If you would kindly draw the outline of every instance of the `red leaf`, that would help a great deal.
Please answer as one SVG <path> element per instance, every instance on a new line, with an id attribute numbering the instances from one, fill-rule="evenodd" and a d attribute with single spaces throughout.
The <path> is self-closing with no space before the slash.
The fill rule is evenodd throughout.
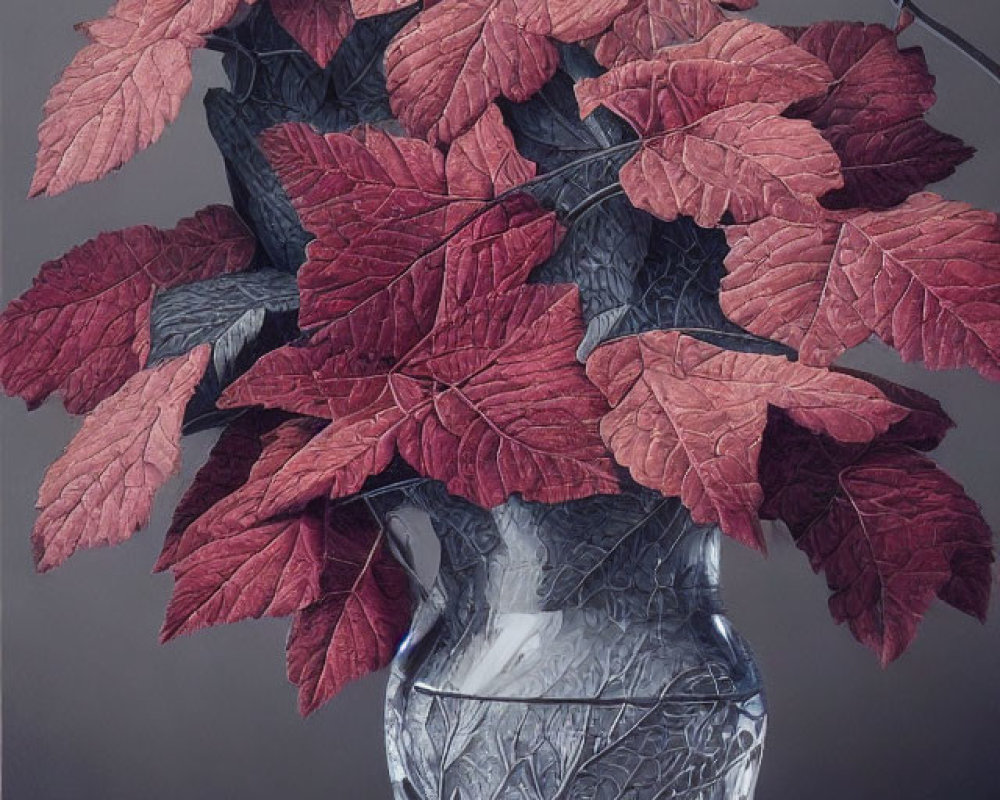
<path id="1" fill-rule="evenodd" d="M 43 121 L 39 129 L 39 153 L 29 195 L 56 195 L 79 183 L 96 180 L 128 161 L 134 154 L 157 140 L 168 123 L 176 119 L 181 101 L 191 86 L 191 51 L 204 43 L 204 36 L 225 23 L 240 5 L 239 0 L 119 0 L 106 18 L 79 26 L 93 42 L 82 49 L 68 66 L 46 100 Z"/>
<path id="2" fill-rule="evenodd" d="M 626 6 L 629 0 L 611 0 L 597 4 L 588 0 L 442 0 L 413 18 L 400 32 L 386 50 L 386 72 L 392 110 L 412 134 L 426 137 L 433 142 L 450 142 L 469 127 L 497 97 L 502 95 L 519 103 L 527 100 L 553 76 L 558 64 L 558 51 L 550 39 L 566 42 L 579 41 L 600 33 Z"/>
<path id="3" fill-rule="evenodd" d="M 508 238 L 521 239 L 526 231 L 546 229 L 555 236 L 556 220 L 527 197 L 515 197 L 487 212 L 485 201 L 534 175 L 534 166 L 519 156 L 497 108 L 492 107 L 469 133 L 455 141 L 447 158 L 423 141 L 392 136 L 368 127 L 354 133 L 318 135 L 303 125 L 284 125 L 263 134 L 263 146 L 308 230 L 317 237 L 307 248 L 308 259 L 299 272 L 301 301 L 300 326 L 313 327 L 372 308 L 378 310 L 365 317 L 378 323 L 376 348 L 399 357 L 431 328 L 438 303 L 444 265 L 452 251 L 464 248 L 463 241 L 477 239 L 479 229 L 498 239 L 497 248 L 507 247 Z M 540 253 L 546 241 L 542 236 L 537 244 Z M 508 224 L 510 236 L 501 228 Z"/>
<path id="4" fill-rule="evenodd" d="M 688 127 L 646 138 L 637 154 L 620 171 L 620 182 L 634 205 L 668 221 L 680 215 L 692 216 L 699 225 L 712 228 L 728 210 L 737 221 L 750 221 L 771 214 L 793 220 L 817 219 L 821 210 L 815 198 L 843 184 L 836 155 L 807 121 L 782 118 L 780 105 L 745 103 L 708 114 Z"/>
<path id="5" fill-rule="evenodd" d="M 299 687 L 299 710 L 304 715 L 311 713 L 341 690 L 345 684 L 386 666 L 391 660 L 398 644 L 409 628 L 411 605 L 407 575 L 387 551 L 383 531 L 362 502 L 331 506 L 327 524 L 327 566 L 322 581 L 323 597 L 319 602 L 297 613 L 289 636 L 287 654 L 289 679 Z"/>
<path id="6" fill-rule="evenodd" d="M 597 431 L 598 420 L 607 408 L 575 359 L 575 351 L 583 332 L 576 289 L 533 285 L 498 294 L 472 297 L 439 318 L 433 331 L 400 362 L 379 364 L 367 350 L 369 339 L 352 340 L 352 324 L 334 326 L 341 338 L 306 348 L 284 348 L 264 358 L 222 396 L 222 406 L 256 403 L 283 408 L 307 408 L 334 418 L 331 425 L 282 470 L 260 511 L 266 514 L 297 507 L 327 490 L 337 497 L 355 492 L 367 477 L 387 468 L 395 449 L 422 474 L 445 482 L 449 491 L 491 508 L 516 491 L 529 500 L 552 503 L 617 490 L 612 466 Z"/>
<path id="7" fill-rule="evenodd" d="M 351 0 L 270 0 L 270 6 L 277 21 L 321 67 L 325 67 L 353 27 L 355 19 L 351 9 Z"/>
<path id="8" fill-rule="evenodd" d="M 40 513 L 31 536 L 37 568 L 44 572 L 62 563 L 78 549 L 121 543 L 148 522 L 155 493 L 178 468 L 180 457 L 179 440 L 186 405 L 202 377 L 212 350 L 205 344 L 158 367 L 142 371 L 128 380 L 116 394 L 100 403 L 87 419 L 62 456 L 48 469 L 40 489 L 37 505 Z"/>
<path id="9" fill-rule="evenodd" d="M 355 19 L 360 19 L 392 13 L 415 4 L 417 0 L 351 0 L 351 5 Z M 425 0 L 422 8 L 426 8 L 438 0 Z"/>
<path id="10" fill-rule="evenodd" d="M 790 103 L 807 97 L 824 94 L 833 77 L 825 63 L 797 46 L 775 28 L 745 20 L 736 20 L 718 25 L 699 41 L 662 50 L 643 60 L 631 60 L 596 78 L 580 80 L 575 87 L 582 115 L 587 115 L 600 103 L 630 122 L 639 133 L 645 135 L 683 127 L 713 111 L 744 102 Z"/>
<path id="11" fill-rule="evenodd" d="M 252 450 L 259 450 L 259 454 L 242 483 L 220 498 L 178 533 L 170 543 L 169 557 L 166 550 L 160 560 L 168 558 L 171 566 L 177 566 L 211 543 L 253 529 L 258 523 L 271 522 L 270 515 L 261 512 L 261 503 L 283 467 L 308 445 L 313 438 L 323 429 L 324 422 L 314 419 L 294 418 L 286 420 L 270 431 L 261 434 L 258 444 L 251 443 Z"/>
<path id="12" fill-rule="evenodd" d="M 254 240 L 232 209 L 212 205 L 168 232 L 145 225 L 102 235 L 43 265 L 31 289 L 10 304 L 0 317 L 0 380 L 6 393 L 23 397 L 30 408 L 36 407 L 52 392 L 61 390 L 66 408 L 74 414 L 89 411 L 118 388 L 144 365 L 149 347 L 149 314 L 155 291 L 247 268 L 255 250 Z"/>
<path id="13" fill-rule="evenodd" d="M 264 522 L 255 522 L 213 539 L 191 553 L 173 567 L 176 582 L 160 636 L 162 642 L 205 627 L 265 616 L 285 616 L 308 606 L 318 600 L 320 595 L 319 579 L 324 563 L 324 503 L 319 502 L 319 511 L 312 507 L 293 515 Z"/>
<path id="14" fill-rule="evenodd" d="M 727 232 L 732 249 L 725 262 L 730 274 L 723 280 L 720 301 L 729 318 L 758 334 L 796 346 L 804 363 L 826 364 L 873 333 L 898 350 L 906 361 L 921 360 L 933 370 L 972 365 L 987 377 L 1000 378 L 1000 230 L 996 214 L 923 193 L 890 211 L 841 214 L 817 225 L 767 219 Z"/>
<path id="15" fill-rule="evenodd" d="M 160 555 L 154 570 L 160 572 L 177 563 L 177 552 L 186 529 L 217 503 L 234 492 L 246 483 L 253 467 L 260 456 L 264 445 L 262 437 L 288 419 L 285 414 L 252 410 L 243 414 L 225 428 L 212 450 L 207 461 L 198 472 L 176 508 Z"/>
<path id="16" fill-rule="evenodd" d="M 933 90 L 934 80 L 929 72 L 921 50 L 915 47 L 899 52 L 893 32 L 882 25 L 841 22 L 823 22 L 804 29 L 785 31 L 799 46 L 827 63 L 834 75 L 835 82 L 826 96 L 804 102 L 792 109 L 792 113 L 806 117 L 819 127 L 825 129 L 838 125 L 848 125 L 855 130 L 873 130 L 881 128 L 888 122 L 895 122 L 921 115 L 933 105 L 935 98 Z"/>
<path id="17" fill-rule="evenodd" d="M 921 119 L 925 111 L 934 103 L 933 82 L 919 47 L 898 51 L 895 34 L 884 26 L 853 23 L 828 22 L 790 32 L 800 46 L 827 62 L 837 78 L 826 97 L 799 104 L 789 111 L 794 116 L 806 117 L 821 129 L 844 165 L 845 188 L 822 199 L 829 208 L 872 207 L 892 207 L 908 196 L 949 175 L 975 152 L 956 138 L 939 132 Z"/>
<path id="18" fill-rule="evenodd" d="M 845 187 L 827 194 L 820 200 L 825 207 L 835 209 L 862 207 L 887 208 L 897 205 L 913 193 L 952 174 L 957 166 L 973 156 L 976 149 L 967 146 L 958 138 L 938 131 L 920 118 L 913 118 L 872 131 L 855 131 L 849 126 L 837 126 L 826 130 L 824 134 L 842 161 Z"/>
<path id="19" fill-rule="evenodd" d="M 598 41 L 594 55 L 605 67 L 651 57 L 662 48 L 701 38 L 715 27 L 726 21 L 726 17 L 711 0 L 632 0 L 628 8 L 616 17 L 610 31 L 604 34 Z"/>
<path id="20" fill-rule="evenodd" d="M 756 514 L 763 497 L 757 478 L 757 460 L 769 405 L 785 408 L 798 423 L 846 442 L 867 442 L 907 414 L 874 387 L 856 378 L 787 361 L 782 357 L 727 351 L 676 332 L 655 331 L 604 345 L 595 350 L 587 362 L 587 374 L 606 396 L 614 409 L 601 421 L 601 434 L 621 465 L 628 467 L 634 479 L 667 495 L 680 496 L 697 523 L 719 523 L 722 530 L 745 544 L 764 548 Z"/>
<path id="21" fill-rule="evenodd" d="M 871 446 L 847 447 L 799 428 L 780 413 L 774 413 L 769 421 L 759 468 L 766 498 L 761 512 L 767 518 L 785 520 L 799 547 L 807 553 L 815 571 L 824 570 L 831 590 L 830 609 L 837 622 L 847 622 L 855 637 L 875 651 L 884 666 L 899 656 L 913 639 L 920 619 L 936 594 L 964 612 L 984 619 L 989 600 L 993 554 L 990 532 L 975 503 L 966 496 L 961 487 L 930 460 L 907 445 L 900 422 Z"/>

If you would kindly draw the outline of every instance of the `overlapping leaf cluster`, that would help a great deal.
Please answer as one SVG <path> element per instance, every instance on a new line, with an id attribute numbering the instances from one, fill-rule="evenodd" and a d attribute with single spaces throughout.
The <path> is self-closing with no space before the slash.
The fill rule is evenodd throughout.
<path id="1" fill-rule="evenodd" d="M 627 479 L 681 499 L 693 519 L 763 549 L 760 519 L 781 519 L 832 588 L 831 612 L 887 663 L 904 650 L 934 596 L 981 618 L 989 600 L 992 537 L 975 503 L 922 452 L 939 444 L 951 422 L 937 403 L 913 390 L 830 366 L 840 353 L 873 335 L 933 369 L 972 366 L 989 378 L 1000 374 L 1000 229 L 996 216 L 922 191 L 972 154 L 962 143 L 925 123 L 934 85 L 919 50 L 899 50 L 895 34 L 881 26 L 837 23 L 782 30 L 730 16 L 754 3 L 705 0 L 427 0 L 262 0 L 258 4 L 200 0 L 121 0 L 105 19 L 82 26 L 92 42 L 72 62 L 46 105 L 33 193 L 56 193 L 116 168 L 159 135 L 190 83 L 190 52 L 203 44 L 225 50 L 231 90 L 213 90 L 206 101 L 210 125 L 226 160 L 236 210 L 211 206 L 169 232 L 143 227 L 103 235 L 43 267 L 36 284 L 0 317 L 0 382 L 33 406 L 58 390 L 72 413 L 91 412 L 77 437 L 44 478 L 34 539 L 39 568 L 53 568 L 78 548 L 120 542 L 148 521 L 153 495 L 177 467 L 183 427 L 226 424 L 216 446 L 175 513 L 159 563 L 177 579 L 162 636 L 263 615 L 294 615 L 287 665 L 308 713 L 350 680 L 388 663 L 409 621 L 409 585 L 366 501 L 365 486 L 400 465 L 481 506 L 496 506 L 513 494 L 545 504 L 616 492 Z"/>

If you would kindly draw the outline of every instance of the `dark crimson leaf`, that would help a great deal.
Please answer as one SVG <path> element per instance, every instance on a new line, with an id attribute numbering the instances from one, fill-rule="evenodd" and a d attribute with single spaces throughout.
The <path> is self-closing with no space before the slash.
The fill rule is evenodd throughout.
<path id="1" fill-rule="evenodd" d="M 354 17 L 351 10 L 350 0 L 268 0 L 271 10 L 277 20 L 315 61 L 320 66 L 326 66 L 354 25 Z"/>
<path id="2" fill-rule="evenodd" d="M 902 202 L 913 193 L 921 191 L 929 184 L 943 179 L 952 174 L 957 166 L 972 157 L 976 151 L 956 137 L 940 132 L 920 118 L 912 118 L 872 131 L 855 131 L 849 126 L 836 126 L 823 133 L 841 159 L 845 184 L 843 189 L 832 191 L 820 199 L 823 205 L 833 210 L 859 207 L 888 208 Z"/>
<path id="3" fill-rule="evenodd" d="M 155 571 L 163 571 L 177 562 L 176 553 L 185 530 L 213 506 L 245 484 L 263 449 L 262 437 L 287 420 L 287 415 L 280 412 L 248 410 L 225 428 L 212 450 L 207 461 L 199 471 L 175 509 Z"/>
<path id="4" fill-rule="evenodd" d="M 898 350 L 906 361 L 921 360 L 933 370 L 972 365 L 987 377 L 1000 378 L 1000 225 L 995 214 L 928 194 L 915 195 L 896 209 L 878 212 L 846 212 L 816 224 L 795 224 L 773 218 L 726 231 L 733 249 L 725 261 L 730 273 L 723 281 L 722 306 L 730 318 L 754 332 L 797 348 L 804 363 L 826 364 L 873 333 Z"/>
<path id="5" fill-rule="evenodd" d="M 101 235 L 42 267 L 31 289 L 10 304 L 0 318 L 0 379 L 6 392 L 23 397 L 31 409 L 53 392 L 60 391 L 68 411 L 84 414 L 110 395 L 145 364 L 150 346 L 149 318 L 154 295 L 159 290 L 245 269 L 254 254 L 255 241 L 231 208 L 212 205 L 167 231 L 144 225 Z"/>
<path id="6" fill-rule="evenodd" d="M 909 434 L 919 436 L 924 425 L 903 420 L 870 445 L 849 447 L 799 428 L 782 413 L 775 410 L 769 420 L 761 455 L 760 476 L 765 495 L 762 516 L 783 520 L 817 572 L 824 571 L 831 589 L 830 610 L 837 622 L 847 622 L 855 637 L 875 651 L 884 666 L 899 656 L 912 641 L 919 621 L 936 594 L 962 611 L 984 619 L 989 599 L 993 556 L 991 534 L 976 504 L 931 460 L 905 444 Z"/>
<path id="7" fill-rule="evenodd" d="M 287 462 L 306 447 L 323 428 L 324 421 L 300 418 L 270 418 L 266 417 L 232 433 L 229 440 L 220 444 L 220 453 L 206 465 L 207 474 L 198 476 L 195 486 L 218 484 L 218 490 L 209 490 L 219 498 L 206 509 L 202 510 L 209 498 L 199 501 L 193 498 L 179 510 L 157 565 L 158 569 L 177 566 L 194 553 L 210 543 L 254 528 L 258 523 L 270 521 L 270 515 L 261 512 L 260 505 L 275 478 Z M 231 474 L 218 475 L 217 469 L 224 468 L 232 457 L 230 448 L 243 442 L 249 443 L 248 455 L 259 454 L 247 472 L 245 460 L 238 460 Z"/>
<path id="8" fill-rule="evenodd" d="M 500 256 L 504 250 L 520 252 L 526 273 L 549 254 L 558 231 L 555 219 L 527 197 L 516 196 L 487 208 L 486 201 L 534 175 L 534 166 L 519 156 L 495 106 L 466 134 L 454 144 L 447 158 L 423 141 L 392 136 L 370 127 L 352 133 L 319 135 L 302 125 L 286 125 L 263 134 L 264 147 L 308 230 L 318 237 L 308 246 L 308 260 L 298 273 L 301 299 L 300 325 L 308 329 L 376 307 L 378 314 L 364 317 L 379 326 L 377 350 L 399 357 L 430 330 L 438 306 L 445 263 L 451 258 Z"/>
<path id="9" fill-rule="evenodd" d="M 162 642 L 210 626 L 265 616 L 286 616 L 312 604 L 320 598 L 320 579 L 325 556 L 323 500 L 299 513 L 264 522 L 255 522 L 208 541 L 173 566 L 175 585 L 160 636 Z"/>
<path id="10" fill-rule="evenodd" d="M 56 195 L 81 182 L 98 180 L 159 138 L 167 124 L 177 117 L 181 101 L 191 86 L 191 51 L 204 43 L 204 36 L 225 23 L 240 5 L 239 0 L 118 0 L 105 18 L 79 25 L 91 42 L 77 54 L 47 98 L 39 134 L 39 152 L 29 194 Z"/>
<path id="11" fill-rule="evenodd" d="M 714 111 L 744 102 L 787 103 L 825 93 L 832 79 L 831 71 L 824 62 L 794 44 L 777 29 L 745 20 L 734 20 L 715 27 L 700 41 L 661 50 L 642 60 L 631 60 L 599 77 L 582 81 L 576 86 L 582 114 L 588 114 L 598 105 L 603 105 L 628 120 L 640 134 L 646 136 L 683 127 Z"/>
<path id="12" fill-rule="evenodd" d="M 389 553 L 383 531 L 363 502 L 329 505 L 326 529 L 326 568 L 322 576 L 322 597 L 318 602 L 296 614 L 287 645 L 288 676 L 299 688 L 299 710 L 306 716 L 338 693 L 346 683 L 388 665 L 409 627 L 411 612 L 409 582 L 405 572 Z"/>
<path id="13" fill-rule="evenodd" d="M 718 523 L 724 532 L 748 545 L 764 547 L 756 513 L 764 497 L 757 478 L 757 461 L 769 405 L 784 408 L 798 423 L 846 442 L 867 442 L 906 415 L 906 411 L 888 400 L 877 388 L 853 377 L 790 362 L 781 357 L 728 351 L 675 332 L 656 331 L 605 344 L 589 357 L 586 371 L 614 408 L 601 422 L 601 434 L 619 463 L 628 467 L 635 481 L 668 495 L 680 496 L 698 524 Z"/>
<path id="14" fill-rule="evenodd" d="M 179 467 L 181 427 L 185 406 L 202 376 L 210 356 L 210 347 L 202 346 L 181 357 L 132 376 L 115 394 L 101 402 L 89 416 L 62 456 L 48 470 L 39 491 L 37 506 L 40 512 L 31 535 L 37 569 L 43 572 L 59 565 L 79 549 L 121 543 L 148 522 L 155 493 Z"/>
<path id="15" fill-rule="evenodd" d="M 788 113 L 811 120 L 834 147 L 844 166 L 845 187 L 823 198 L 824 205 L 831 208 L 871 207 L 888 208 L 905 200 L 911 194 L 951 174 L 957 165 L 970 158 L 974 151 L 955 137 L 940 133 L 921 118 L 934 102 L 933 81 L 919 47 L 899 51 L 895 33 L 880 25 L 864 25 L 860 23 L 827 22 L 788 31 L 801 47 L 827 62 L 837 79 L 826 96 L 795 105 Z"/>
<path id="16" fill-rule="evenodd" d="M 412 134 L 447 144 L 470 127 L 497 97 L 503 96 L 518 103 L 527 100 L 551 78 L 558 65 L 558 53 L 552 39 L 572 43 L 600 33 L 625 7 L 628 0 L 594 3 L 589 0 L 442 0 L 423 11 L 401 30 L 386 52 L 387 83 L 394 112 Z"/>
<path id="17" fill-rule="evenodd" d="M 595 56 L 603 65 L 610 66 L 652 57 L 659 49 L 701 38 L 728 19 L 711 0 L 632 0 L 626 10 L 615 18 L 611 30 L 600 37 L 595 50 Z"/>
<path id="18" fill-rule="evenodd" d="M 333 327 L 329 340 L 303 348 L 285 347 L 264 358 L 222 396 L 221 406 L 258 404 L 333 418 L 331 425 L 281 471 L 260 510 L 265 515 L 296 507 L 327 491 L 337 497 L 357 492 L 367 477 L 386 469 L 396 449 L 419 473 L 443 481 L 451 492 L 490 508 L 515 492 L 542 502 L 558 502 L 597 493 L 614 493 L 617 487 L 609 458 L 597 432 L 598 421 L 607 408 L 573 356 L 582 333 L 576 288 L 530 285 L 495 294 L 486 288 L 468 299 L 448 306 L 431 333 L 397 364 L 370 351 L 370 338 L 354 338 L 355 325 L 365 331 L 370 323 L 348 320 Z"/>

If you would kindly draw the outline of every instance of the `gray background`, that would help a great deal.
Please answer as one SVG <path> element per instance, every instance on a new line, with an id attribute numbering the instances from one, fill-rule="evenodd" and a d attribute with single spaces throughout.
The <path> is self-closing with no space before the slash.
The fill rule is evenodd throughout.
<path id="1" fill-rule="evenodd" d="M 19 401 L 2 401 L 4 783 L 8 800 L 108 800 L 389 798 L 381 739 L 382 674 L 354 685 L 308 721 L 299 720 L 283 668 L 284 621 L 238 623 L 160 647 L 155 640 L 172 580 L 149 574 L 172 508 L 211 443 L 211 434 L 189 440 L 183 474 L 161 493 L 150 529 L 120 548 L 79 554 L 62 568 L 43 577 L 32 573 L 28 541 L 34 495 L 46 465 L 56 458 L 78 425 L 53 401 L 28 417 Z M 953 800 L 995 800 L 1000 794 L 1000 602 L 985 628 L 949 609 L 935 606 L 910 652 L 886 671 L 827 616 L 825 583 L 810 572 L 803 555 L 776 536 L 768 561 L 730 544 L 725 551 L 725 587 L 731 615 L 755 647 L 770 693 L 771 728 L 759 792 L 760 800 Z M 104 13 L 109 0 L 5 0 L 2 12 L 3 300 L 23 292 L 39 265 L 101 231 L 147 222 L 167 227 L 207 203 L 227 200 L 222 164 L 211 144 L 199 101 L 207 87 L 222 82 L 215 54 L 197 55 L 194 88 L 179 120 L 158 143 L 110 178 L 53 199 L 25 200 L 41 106 L 50 86 L 81 42 L 71 24 Z M 901 363 L 885 348 L 865 346 L 848 360 L 937 395 L 960 425 L 936 455 L 982 505 L 994 528 L 1000 528 L 1000 428 L 995 419 L 1000 390 L 967 371 L 931 374 Z M 929 35 L 911 30 L 904 41 L 925 44 L 942 95 L 931 120 L 980 148 L 979 156 L 939 189 L 947 196 L 1000 210 L 1000 87 Z M 762 0 L 762 20 L 792 23 L 825 18 L 892 19 L 888 0 Z M 923 5 L 995 56 L 1000 58 L 1000 19 L 995 0 L 923 0 Z"/>

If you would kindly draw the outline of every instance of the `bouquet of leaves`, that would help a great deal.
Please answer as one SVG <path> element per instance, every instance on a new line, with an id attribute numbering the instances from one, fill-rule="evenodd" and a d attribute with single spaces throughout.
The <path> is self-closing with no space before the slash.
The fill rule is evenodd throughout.
<path id="1" fill-rule="evenodd" d="M 873 336 L 934 370 L 971 366 L 988 378 L 1000 378 L 1000 225 L 995 214 L 922 191 L 971 156 L 972 150 L 922 119 L 936 99 L 920 49 L 900 49 L 893 29 L 830 21 L 803 28 L 774 28 L 736 16 L 751 0 L 262 0 L 119 0 L 106 17 L 80 26 L 91 42 L 73 59 L 46 103 L 32 194 L 56 194 L 106 175 L 158 138 L 190 86 L 192 50 L 220 49 L 232 85 L 206 97 L 209 124 L 226 161 L 235 206 L 205 208 L 168 231 L 145 226 L 104 233 L 42 267 L 35 284 L 0 316 L 0 382 L 34 408 L 54 392 L 84 425 L 41 485 L 33 540 L 38 569 L 49 570 L 81 548 L 120 543 L 148 522 L 154 494 L 178 467 L 182 433 L 221 425 L 219 441 L 176 510 L 157 567 L 176 577 L 162 638 L 247 618 L 293 615 L 287 662 L 304 713 L 317 708 L 347 681 L 387 664 L 409 624 L 410 588 L 365 497 L 403 480 L 434 480 L 478 506 L 494 507 L 513 494 L 546 504 L 617 492 L 629 480 L 681 499 L 694 520 L 763 550 L 760 519 L 781 520 L 829 584 L 831 613 L 886 663 L 904 651 L 934 597 L 981 618 L 988 608 L 993 552 L 990 533 L 974 501 L 927 456 L 953 424 L 936 401 L 912 389 L 833 365 L 839 354 Z"/>

